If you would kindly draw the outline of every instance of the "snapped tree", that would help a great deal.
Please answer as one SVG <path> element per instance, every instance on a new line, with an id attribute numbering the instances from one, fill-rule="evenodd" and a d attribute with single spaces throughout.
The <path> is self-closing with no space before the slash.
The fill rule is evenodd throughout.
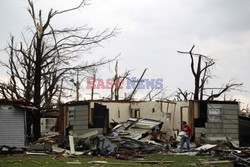
<path id="1" fill-rule="evenodd" d="M 111 87 L 110 91 L 111 90 L 110 100 L 113 100 L 113 96 L 114 96 L 116 101 L 120 100 L 119 99 L 119 91 L 121 88 L 123 82 L 124 84 L 124 80 L 129 76 L 131 71 L 129 69 L 128 71 L 126 70 L 122 76 L 119 76 L 118 73 L 118 60 L 116 61 L 115 70 L 115 75 L 113 79 L 113 83 L 112 83 Z"/>
<path id="2" fill-rule="evenodd" d="M 177 96 L 176 96 L 178 100 L 183 100 L 181 99 L 188 100 L 191 96 L 193 93 L 193 100 L 203 100 L 204 97 L 207 97 L 206 100 L 212 100 L 219 97 L 224 93 L 234 89 L 243 85 L 243 83 L 237 83 L 230 81 L 226 84 L 221 86 L 220 88 L 216 87 L 211 88 L 205 87 L 205 85 L 212 76 L 211 75 L 211 67 L 215 65 L 215 63 L 214 59 L 213 59 L 201 54 L 193 53 L 193 50 L 195 46 L 194 44 L 190 50 L 191 51 L 185 52 L 181 51 L 177 51 L 178 53 L 185 54 L 189 55 L 191 60 L 191 70 L 194 77 L 195 82 L 194 87 L 194 92 L 192 93 L 186 91 L 182 91 L 179 87 L 177 92 Z M 210 95 L 206 94 L 205 95 L 206 90 L 210 90 L 211 94 Z M 195 62 L 195 57 L 197 57 L 197 62 Z M 215 94 L 214 91 L 218 91 Z"/>
<path id="3" fill-rule="evenodd" d="M 82 60 L 81 56 L 86 53 L 91 51 L 94 47 L 99 46 L 101 42 L 110 38 L 117 34 L 117 29 L 105 29 L 100 32 L 94 32 L 93 28 L 90 28 L 86 26 L 69 28 L 56 29 L 53 25 L 53 20 L 58 17 L 86 6 L 86 0 L 82 0 L 78 6 L 69 9 L 58 11 L 51 9 L 48 13 L 46 18 L 42 18 L 42 10 L 36 11 L 34 4 L 32 0 L 28 0 L 28 11 L 32 19 L 33 25 L 29 30 L 30 34 L 23 34 L 23 39 L 18 45 L 14 41 L 14 37 L 11 37 L 9 45 L 6 49 L 6 52 L 8 56 L 8 62 L 1 61 L 2 66 L 6 67 L 10 78 L 8 82 L 1 82 L 0 85 L 1 95 L 5 98 L 18 99 L 22 98 L 27 102 L 31 102 L 38 110 L 33 113 L 33 133 L 35 141 L 40 135 L 40 123 L 41 113 L 44 109 L 52 107 L 58 96 L 61 100 L 62 92 L 62 79 L 68 76 L 75 70 L 83 70 L 110 62 L 111 60 L 102 59 L 97 62 L 91 63 L 83 62 L 79 61 Z M 77 61 L 81 63 L 73 66 L 72 62 Z"/>

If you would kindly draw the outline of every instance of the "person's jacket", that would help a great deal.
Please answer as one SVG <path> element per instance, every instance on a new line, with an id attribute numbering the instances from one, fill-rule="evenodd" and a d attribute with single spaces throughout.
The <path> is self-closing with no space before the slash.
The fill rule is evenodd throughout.
<path id="1" fill-rule="evenodd" d="M 186 134 L 190 137 L 192 133 L 192 130 L 190 126 L 186 124 L 185 126 L 184 124 L 183 131 L 187 133 Z"/>

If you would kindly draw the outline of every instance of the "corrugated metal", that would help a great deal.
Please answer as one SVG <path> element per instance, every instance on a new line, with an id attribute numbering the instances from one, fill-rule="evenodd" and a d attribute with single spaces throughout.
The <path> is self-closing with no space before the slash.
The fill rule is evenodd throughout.
<path id="1" fill-rule="evenodd" d="M 25 112 L 23 111 L 17 111 L 16 108 L 10 105 L 1 105 L 0 108 L 0 145 L 5 145 L 13 147 L 24 147 L 25 145 Z"/>

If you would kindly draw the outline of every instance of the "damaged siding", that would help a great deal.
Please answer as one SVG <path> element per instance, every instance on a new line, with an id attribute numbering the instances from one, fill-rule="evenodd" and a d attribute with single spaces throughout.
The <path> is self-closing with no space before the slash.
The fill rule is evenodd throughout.
<path id="1" fill-rule="evenodd" d="M 238 129 L 238 105 L 230 104 L 219 104 L 221 105 L 215 104 L 208 104 L 208 110 L 212 107 L 213 110 L 217 112 L 217 115 L 213 113 L 212 116 L 212 121 L 208 111 L 208 121 L 206 124 L 206 129 L 207 137 L 228 137 L 234 140 L 238 141 L 239 134 Z"/>
<path id="2" fill-rule="evenodd" d="M 68 111 L 69 109 L 69 124 L 73 126 L 73 130 L 76 134 L 80 135 L 84 133 L 88 130 L 88 105 L 80 105 L 76 106 L 69 106 Z"/>
<path id="3" fill-rule="evenodd" d="M 0 145 L 4 145 L 12 147 L 24 147 L 25 145 L 25 120 L 25 112 L 23 111 L 18 111 L 17 108 L 16 108 L 11 105 L 1 105 L 0 108 Z"/>
<path id="4" fill-rule="evenodd" d="M 233 139 L 234 140 L 239 141 L 239 115 L 239 110 L 238 105 L 229 104 L 225 104 L 224 106 L 223 104 L 223 133 L 227 136 Z M 237 144 L 239 144 L 238 141 Z"/>
<path id="5" fill-rule="evenodd" d="M 201 114 L 200 118 L 196 120 L 195 137 L 200 137 L 202 132 L 205 132 L 206 136 L 207 137 L 212 140 L 218 140 L 222 139 L 227 138 L 235 144 L 238 145 L 239 143 L 239 119 L 238 117 L 239 107 L 237 103 L 227 104 L 228 103 L 221 101 L 223 102 L 211 103 L 206 103 L 202 104 L 200 110 Z M 203 117 L 204 113 L 206 115 Z"/>

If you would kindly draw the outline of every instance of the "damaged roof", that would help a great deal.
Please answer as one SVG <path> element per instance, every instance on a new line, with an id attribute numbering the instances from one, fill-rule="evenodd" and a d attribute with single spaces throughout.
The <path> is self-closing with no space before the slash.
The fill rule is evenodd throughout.
<path id="1" fill-rule="evenodd" d="M 37 108 L 33 106 L 33 105 L 26 102 L 22 99 L 0 99 L 0 105 L 13 105 L 13 106 L 22 108 L 32 110 L 37 110 Z"/>

